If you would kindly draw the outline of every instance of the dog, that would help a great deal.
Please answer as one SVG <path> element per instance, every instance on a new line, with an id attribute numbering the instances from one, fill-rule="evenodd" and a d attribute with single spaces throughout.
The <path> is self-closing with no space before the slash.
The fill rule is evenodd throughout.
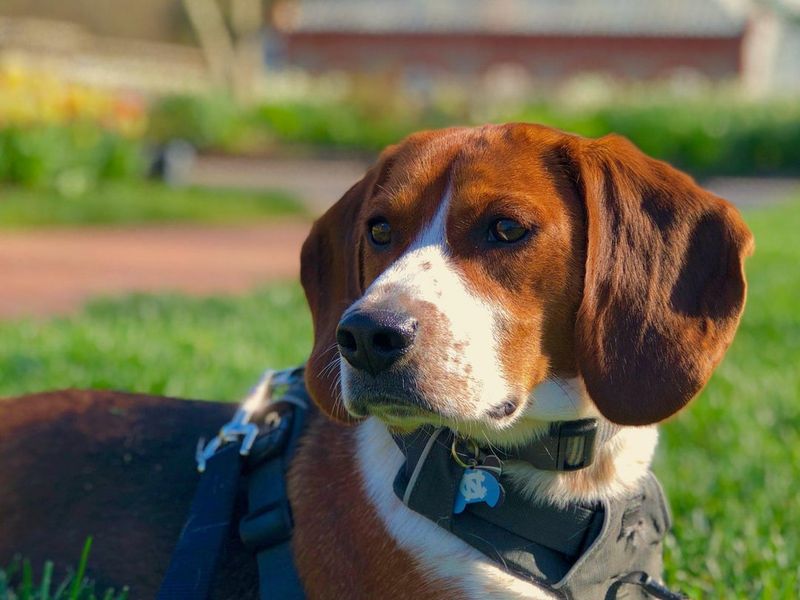
<path id="1" fill-rule="evenodd" d="M 752 236 L 733 206 L 699 187 L 689 176 L 645 155 L 622 136 L 588 139 L 533 124 L 509 124 L 418 133 L 384 151 L 375 165 L 314 225 L 302 251 L 301 279 L 313 317 L 314 345 L 306 370 L 306 387 L 328 418 L 313 423 L 291 468 L 289 491 L 296 522 L 294 544 L 296 565 L 310 598 L 561 598 L 556 590 L 520 576 L 405 504 L 392 485 L 406 458 L 396 439 L 425 426 L 445 428 L 459 438 L 487 448 L 515 448 L 541 436 L 552 422 L 592 419 L 616 432 L 598 446 L 592 465 L 572 472 L 542 471 L 523 461 L 508 461 L 503 470 L 507 488 L 549 505 L 608 502 L 635 492 L 647 477 L 657 438 L 655 424 L 682 410 L 704 386 L 732 340 L 746 300 L 743 260 L 752 252 Z"/>
<path id="2" fill-rule="evenodd" d="M 612 554 L 590 561 L 553 560 L 543 578 L 521 574 L 512 555 L 493 556 L 494 542 L 482 547 L 451 525 L 458 520 L 496 514 L 517 502 L 539 507 L 547 518 L 537 524 L 559 543 L 572 541 L 559 515 L 571 507 L 603 507 L 605 524 L 616 508 L 646 493 L 657 501 L 645 520 L 636 510 L 611 536 L 627 560 L 659 578 L 661 541 L 669 520 L 648 467 L 657 441 L 656 424 L 683 409 L 704 386 L 734 336 L 746 299 L 743 262 L 753 249 L 752 236 L 735 209 L 665 163 L 647 157 L 631 143 L 614 135 L 592 140 L 536 125 L 509 124 L 418 133 L 385 150 L 368 173 L 314 224 L 302 251 L 301 278 L 315 326 L 313 348 L 305 370 L 306 387 L 321 413 L 312 417 L 290 467 L 288 487 L 294 517 L 293 548 L 295 565 L 308 598 L 596 598 L 604 595 L 560 586 L 588 563 L 590 570 L 615 576 Z M 0 401 L 0 559 L 4 564 L 18 551 L 37 564 L 52 558 L 60 569 L 75 562 L 87 535 L 95 536 L 89 574 L 102 585 L 129 585 L 132 599 L 154 597 L 197 484 L 190 464 L 195 441 L 228 420 L 231 406 L 107 392 L 64 391 Z M 443 456 L 441 479 L 426 479 L 432 497 L 445 488 L 466 503 L 477 488 L 447 477 L 492 470 L 477 458 L 500 458 L 502 474 L 483 476 L 506 496 L 461 507 L 458 519 L 448 496 L 443 520 L 432 520 L 415 502 L 414 485 L 405 475 L 417 443 Z M 214 598 L 258 598 L 255 562 L 232 531 L 213 589 Z M 513 453 L 548 438 L 555 423 L 594 425 L 580 431 L 581 451 L 562 454 L 568 468 L 541 468 Z M 593 549 L 604 536 L 592 519 L 584 536 Z M 509 529 L 523 529 L 530 512 Z"/>

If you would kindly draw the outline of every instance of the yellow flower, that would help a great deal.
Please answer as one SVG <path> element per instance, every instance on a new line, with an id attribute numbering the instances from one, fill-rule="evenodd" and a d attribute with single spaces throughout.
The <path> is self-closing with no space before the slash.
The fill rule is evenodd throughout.
<path id="1" fill-rule="evenodd" d="M 129 137 L 140 137 L 146 128 L 147 116 L 145 103 L 142 98 L 130 92 L 97 88 L 65 81 L 52 72 L 32 69 L 12 62 L 0 63 L 0 126 L 51 124 L 58 125 L 74 122 L 90 123 Z"/>

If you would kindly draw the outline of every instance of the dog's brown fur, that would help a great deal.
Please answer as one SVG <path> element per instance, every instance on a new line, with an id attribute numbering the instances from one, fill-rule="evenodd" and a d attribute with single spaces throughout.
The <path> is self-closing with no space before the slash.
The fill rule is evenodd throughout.
<path id="1" fill-rule="evenodd" d="M 102 586 L 130 586 L 132 600 L 154 598 L 188 511 L 198 479 L 193 458 L 196 441 L 201 436 L 209 437 L 232 416 L 234 405 L 191 401 L 114 392 L 69 390 L 0 400 L 0 565 L 8 565 L 16 553 L 29 559 L 37 574 L 45 560 L 55 561 L 57 579 L 77 564 L 86 536 L 94 537 L 87 574 Z M 219 570 L 214 598 L 257 598 L 255 563 L 242 547 L 234 529 L 228 543 L 228 551 Z"/>

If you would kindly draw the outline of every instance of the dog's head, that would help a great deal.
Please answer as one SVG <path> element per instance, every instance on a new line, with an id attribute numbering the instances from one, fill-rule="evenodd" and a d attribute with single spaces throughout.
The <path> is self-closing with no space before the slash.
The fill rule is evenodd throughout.
<path id="1" fill-rule="evenodd" d="M 746 299 L 743 260 L 753 247 L 750 233 L 732 206 L 697 186 L 691 178 L 645 155 L 623 138 L 612 136 L 591 140 L 532 125 L 512 124 L 419 133 L 384 151 L 376 165 L 316 222 L 302 250 L 302 281 L 314 320 L 314 347 L 307 366 L 307 384 L 315 401 L 337 419 L 375 415 L 400 428 L 430 421 L 499 433 L 529 418 L 547 420 L 537 412 L 537 386 L 548 381 L 579 380 L 594 405 L 609 421 L 636 426 L 660 421 L 682 408 L 701 390 L 731 341 Z"/>

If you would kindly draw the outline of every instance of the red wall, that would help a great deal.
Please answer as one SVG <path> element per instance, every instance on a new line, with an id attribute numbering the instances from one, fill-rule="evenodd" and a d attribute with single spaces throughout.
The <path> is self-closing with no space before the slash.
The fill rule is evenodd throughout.
<path id="1" fill-rule="evenodd" d="M 689 67 L 715 79 L 734 77 L 739 73 L 742 36 L 720 38 L 628 37 L 515 36 L 458 34 L 390 34 L 289 33 L 286 37 L 288 63 L 314 70 L 337 69 L 360 71 L 395 70 L 414 65 L 467 74 L 481 73 L 493 65 L 512 63 L 525 67 L 535 78 L 560 79 L 582 71 L 607 71 L 622 77 L 649 78 L 661 76 L 676 68 Z"/>

